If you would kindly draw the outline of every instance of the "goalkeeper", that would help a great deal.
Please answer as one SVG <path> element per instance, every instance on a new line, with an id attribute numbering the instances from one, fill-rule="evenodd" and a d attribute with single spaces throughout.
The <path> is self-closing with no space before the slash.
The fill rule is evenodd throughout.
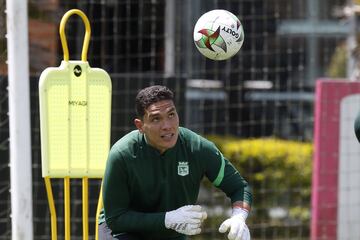
<path id="1" fill-rule="evenodd" d="M 100 216 L 99 235 L 100 240 L 116 239 L 151 240 L 166 239 L 186 239 L 186 235 L 195 235 L 201 233 L 201 226 L 207 215 L 203 208 L 196 204 L 201 180 L 205 176 L 212 182 L 214 186 L 220 188 L 232 201 L 232 216 L 225 220 L 219 227 L 220 233 L 227 233 L 228 239 L 233 240 L 250 240 L 249 230 L 245 222 L 251 207 L 252 195 L 248 184 L 239 173 L 214 145 L 210 141 L 187 129 L 179 126 L 179 120 L 173 98 L 173 94 L 166 86 L 151 86 L 140 91 L 136 98 L 136 108 L 138 117 L 134 121 L 137 130 L 130 132 L 115 143 L 110 151 L 103 180 L 103 196 L 104 210 Z"/>

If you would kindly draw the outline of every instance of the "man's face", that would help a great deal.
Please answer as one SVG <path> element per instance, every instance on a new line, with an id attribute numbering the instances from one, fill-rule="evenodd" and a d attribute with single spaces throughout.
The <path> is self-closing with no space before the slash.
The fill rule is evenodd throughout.
<path id="1" fill-rule="evenodd" d="M 152 146 L 157 149 L 162 153 L 176 145 L 178 135 L 179 119 L 177 114 L 176 109 L 172 100 L 163 100 L 152 104 L 145 110 L 144 116 L 142 120 L 138 119 L 134 121 L 136 126 L 141 132 L 145 134 L 147 142 Z"/>

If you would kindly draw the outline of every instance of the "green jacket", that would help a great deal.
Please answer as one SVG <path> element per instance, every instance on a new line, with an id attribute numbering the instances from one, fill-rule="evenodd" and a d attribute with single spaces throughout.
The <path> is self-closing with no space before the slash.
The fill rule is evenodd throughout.
<path id="1" fill-rule="evenodd" d="M 104 214 L 99 221 L 105 221 L 114 234 L 125 232 L 139 234 L 141 239 L 170 239 L 183 236 L 181 234 L 165 228 L 164 222 L 165 212 L 190 204 L 196 204 L 201 180 L 205 176 L 217 187 L 224 191 L 232 202 L 243 201 L 251 205 L 252 195 L 247 183 L 238 172 L 216 147 L 212 142 L 185 128 L 179 127 L 179 136 L 175 146 L 161 154 L 154 148 L 147 144 L 145 137 L 137 130 L 130 132 L 114 144 L 110 151 L 103 180 L 103 192 Z"/>

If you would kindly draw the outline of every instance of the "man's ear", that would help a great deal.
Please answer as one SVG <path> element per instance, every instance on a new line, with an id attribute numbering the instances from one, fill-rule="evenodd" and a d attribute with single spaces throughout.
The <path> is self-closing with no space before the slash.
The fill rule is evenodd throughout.
<path id="1" fill-rule="evenodd" d="M 143 123 L 141 119 L 135 118 L 134 121 L 134 123 L 137 129 L 142 133 L 143 133 Z"/>

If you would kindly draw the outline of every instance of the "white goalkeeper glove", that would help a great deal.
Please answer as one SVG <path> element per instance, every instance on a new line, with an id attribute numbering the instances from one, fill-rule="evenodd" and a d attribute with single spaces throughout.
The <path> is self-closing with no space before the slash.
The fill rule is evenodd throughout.
<path id="1" fill-rule="evenodd" d="M 201 225 L 203 221 L 207 218 L 206 212 L 198 205 L 187 205 L 172 211 L 166 212 L 165 217 L 165 227 L 186 235 L 195 235 L 201 233 Z"/>
<path id="2" fill-rule="evenodd" d="M 232 216 L 221 224 L 219 228 L 219 232 L 222 233 L 229 231 L 228 238 L 230 240 L 250 240 L 250 233 L 245 221 L 248 215 L 248 211 L 242 208 L 233 208 Z"/>

